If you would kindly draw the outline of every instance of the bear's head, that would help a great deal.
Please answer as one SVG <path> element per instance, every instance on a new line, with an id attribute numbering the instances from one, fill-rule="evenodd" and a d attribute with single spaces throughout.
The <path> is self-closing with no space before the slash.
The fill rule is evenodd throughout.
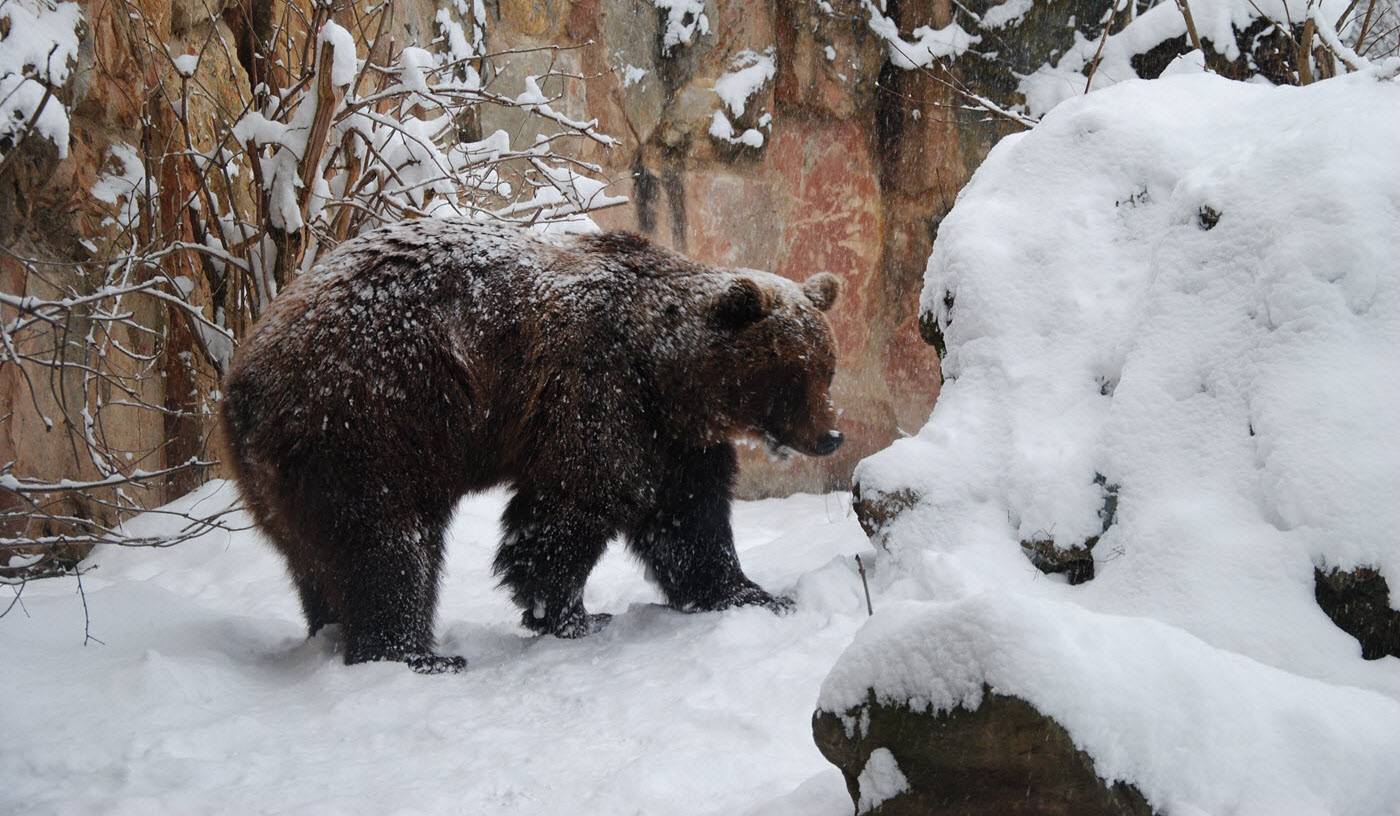
<path id="1" fill-rule="evenodd" d="M 719 334 L 711 359 L 710 375 L 722 384 L 723 396 L 736 432 L 761 436 L 774 452 L 788 448 L 807 455 L 824 456 L 834 452 L 845 439 L 836 426 L 836 413 L 829 396 L 835 369 L 835 345 L 831 326 L 824 313 L 835 304 L 841 281 L 831 273 L 817 273 L 800 285 L 770 274 L 744 270 L 730 280 L 710 304 L 710 321 Z"/>

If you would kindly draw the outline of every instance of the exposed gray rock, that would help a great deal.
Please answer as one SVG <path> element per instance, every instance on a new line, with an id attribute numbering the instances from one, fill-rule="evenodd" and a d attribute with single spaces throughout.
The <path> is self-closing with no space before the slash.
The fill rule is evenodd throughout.
<path id="1" fill-rule="evenodd" d="M 1064 545 L 1051 538 L 1036 538 L 1020 542 L 1023 552 L 1035 567 L 1045 574 L 1064 574 L 1070 585 L 1078 585 L 1092 579 L 1095 574 L 1095 562 L 1093 551 L 1103 534 L 1107 533 L 1116 520 L 1119 485 L 1109 484 L 1105 476 L 1095 473 L 1094 481 L 1102 491 L 1103 503 L 1098 513 L 1103 526 L 1098 535 L 1092 536 L 1079 543 Z"/>
<path id="2" fill-rule="evenodd" d="M 1387 656 L 1400 657 L 1400 613 L 1390 607 L 1390 588 L 1382 575 L 1374 568 L 1362 567 L 1352 571 L 1315 569 L 1315 597 L 1319 605 L 1333 622 L 1360 642 L 1364 659 L 1372 660 Z"/>
<path id="3" fill-rule="evenodd" d="M 852 506 L 859 522 L 866 535 L 874 539 L 900 514 L 916 505 L 919 497 L 913 490 L 903 489 L 885 493 L 863 489 L 858 481 L 852 487 Z"/>
<path id="4" fill-rule="evenodd" d="M 862 802 L 861 775 L 877 748 L 890 751 L 906 783 L 903 790 L 864 812 L 893 816 L 934 816 L 939 813 L 962 816 L 1148 816 L 1155 813 L 1135 787 L 1121 782 L 1110 784 L 1096 775 L 1091 757 L 1076 748 L 1064 728 L 1021 699 L 987 692 L 976 711 L 924 712 L 900 705 L 878 703 L 873 694 L 866 704 L 842 713 L 818 711 L 813 718 L 814 737 L 820 752 L 843 772 L 853 803 Z"/>

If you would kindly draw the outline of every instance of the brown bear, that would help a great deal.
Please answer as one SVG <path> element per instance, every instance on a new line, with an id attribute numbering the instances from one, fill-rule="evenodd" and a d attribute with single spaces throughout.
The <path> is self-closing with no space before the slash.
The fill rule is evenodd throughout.
<path id="1" fill-rule="evenodd" d="M 800 285 L 767 273 L 703 266 L 624 232 L 559 238 L 468 220 L 426 218 L 383 227 L 343 244 L 280 293 L 240 349 L 226 381 L 222 415 L 236 480 L 254 519 L 287 560 L 311 633 L 332 622 L 343 626 L 346 663 L 396 659 L 424 672 L 462 669 L 464 659 L 433 654 L 433 620 L 445 531 L 456 502 L 465 494 L 505 483 L 513 488 L 494 569 L 521 609 L 523 625 L 534 632 L 574 638 L 598 630 L 608 616 L 587 614 L 581 600 L 586 579 L 612 537 L 622 535 L 674 608 L 695 611 L 758 604 L 783 613 L 793 602 L 760 589 L 739 567 L 730 526 L 730 493 L 737 463 L 733 439 L 747 435 L 809 455 L 828 455 L 842 443 L 828 394 L 834 368 L 833 335 L 825 315 L 838 293 L 838 279 L 821 272 Z"/>

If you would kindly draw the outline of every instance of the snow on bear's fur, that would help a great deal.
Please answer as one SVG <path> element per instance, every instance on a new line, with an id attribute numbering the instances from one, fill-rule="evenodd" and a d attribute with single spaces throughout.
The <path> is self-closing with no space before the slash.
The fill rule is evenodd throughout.
<path id="1" fill-rule="evenodd" d="M 673 606 L 693 611 L 759 604 L 781 613 L 792 605 L 746 578 L 735 555 L 729 518 L 735 436 L 750 435 L 810 455 L 830 454 L 842 440 L 828 396 L 834 365 L 833 336 L 825 315 L 839 291 L 836 277 L 822 272 L 800 285 L 767 273 L 704 267 L 623 232 L 552 240 L 510 227 L 453 219 L 423 219 L 382 228 L 343 245 L 282 293 L 241 348 L 226 385 L 223 419 L 239 486 L 261 528 L 286 558 L 312 633 L 329 622 L 344 627 L 347 662 L 402 659 L 420 671 L 460 670 L 463 659 L 433 655 L 433 619 L 445 528 L 460 496 L 503 483 L 514 487 L 494 568 L 531 630 L 570 638 L 588 634 L 607 622 L 582 605 L 583 585 L 610 538 L 622 534 Z"/>

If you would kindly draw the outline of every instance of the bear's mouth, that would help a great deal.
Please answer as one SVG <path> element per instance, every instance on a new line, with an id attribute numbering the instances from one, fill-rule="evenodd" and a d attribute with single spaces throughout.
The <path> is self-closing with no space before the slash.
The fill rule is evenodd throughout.
<path id="1" fill-rule="evenodd" d="M 780 462 L 789 460 L 797 451 L 793 448 L 783 443 L 776 437 L 770 433 L 765 433 L 762 438 L 769 456 Z"/>

